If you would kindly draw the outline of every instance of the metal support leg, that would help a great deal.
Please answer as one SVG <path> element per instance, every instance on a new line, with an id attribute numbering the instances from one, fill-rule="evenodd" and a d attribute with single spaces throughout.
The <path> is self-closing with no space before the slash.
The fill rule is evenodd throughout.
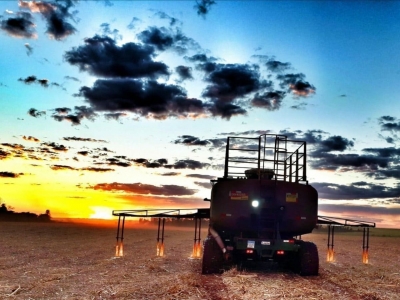
<path id="1" fill-rule="evenodd" d="M 201 218 L 196 218 L 194 219 L 195 223 L 194 242 L 193 249 L 192 253 L 191 258 L 200 258 L 201 256 Z"/>
<path id="2" fill-rule="evenodd" d="M 116 247 L 116 251 L 115 256 L 118 257 L 122 257 L 123 255 L 123 249 L 124 229 L 125 217 L 123 214 L 122 219 L 122 225 L 121 222 L 121 214 L 118 219 L 117 235 L 116 240 L 117 240 Z"/>
<path id="3" fill-rule="evenodd" d="M 158 224 L 157 244 L 157 249 L 156 256 L 164 256 L 164 235 L 165 221 L 165 217 L 164 219 L 163 217 L 162 222 L 160 218 Z"/>
<path id="4" fill-rule="evenodd" d="M 334 226 L 329 225 L 328 228 L 328 234 L 327 251 L 327 262 L 333 262 L 334 260 Z"/>
<path id="5" fill-rule="evenodd" d="M 362 248 L 363 250 L 362 257 L 362 261 L 364 264 L 368 264 L 369 260 L 368 252 L 369 248 L 369 228 L 364 227 L 363 230 L 363 244 Z"/>

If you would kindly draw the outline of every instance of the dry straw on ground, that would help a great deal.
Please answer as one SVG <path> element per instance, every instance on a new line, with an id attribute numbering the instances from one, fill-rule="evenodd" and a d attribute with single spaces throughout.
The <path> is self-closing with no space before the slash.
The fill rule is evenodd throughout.
<path id="1" fill-rule="evenodd" d="M 316 277 L 302 277 L 279 268 L 274 264 L 266 264 L 248 265 L 240 272 L 232 268 L 219 275 L 201 275 L 201 260 L 189 259 L 193 244 L 193 229 L 177 229 L 166 227 L 165 248 L 165 257 L 156 257 L 156 228 L 140 229 L 129 228 L 125 231 L 124 258 L 114 258 L 116 228 L 62 223 L 43 224 L 17 223 L 4 223 L 0 224 L 0 299 L 173 299 L 348 299 L 355 300 L 400 299 L 400 237 L 370 237 L 370 264 L 366 265 L 362 264 L 362 235 L 335 235 L 335 262 L 325 263 L 327 235 L 320 233 L 302 237 L 318 244 L 320 255 L 320 275 Z"/>

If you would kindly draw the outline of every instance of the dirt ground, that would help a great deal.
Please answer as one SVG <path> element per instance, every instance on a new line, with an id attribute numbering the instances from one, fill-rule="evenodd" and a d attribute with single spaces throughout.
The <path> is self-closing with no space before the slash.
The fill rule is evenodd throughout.
<path id="1" fill-rule="evenodd" d="M 156 257 L 156 228 L 144 229 L 127 228 L 125 232 L 124 257 L 115 259 L 116 226 L 108 227 L 62 223 L 41 224 L 37 223 L 14 223 L 0 222 L 0 299 L 199 299 L 361 299 L 365 300 L 390 299 L 400 299 L 400 237 L 371 237 L 369 264 L 362 264 L 362 232 L 353 236 L 335 234 L 335 262 L 331 263 L 326 262 L 326 234 L 314 233 L 302 238 L 315 242 L 319 248 L 320 262 L 320 275 L 313 277 L 302 277 L 288 271 L 280 269 L 274 264 L 258 264 L 239 272 L 234 268 L 217 275 L 201 275 L 201 259 L 189 259 L 192 249 L 194 233 L 192 229 L 179 229 L 166 226 L 165 247 L 165 257 Z M 202 238 L 206 237 L 203 231 Z"/>

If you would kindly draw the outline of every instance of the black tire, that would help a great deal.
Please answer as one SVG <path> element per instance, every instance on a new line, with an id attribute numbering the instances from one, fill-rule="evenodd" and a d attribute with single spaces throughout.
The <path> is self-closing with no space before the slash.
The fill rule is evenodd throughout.
<path id="1" fill-rule="evenodd" d="M 212 236 L 208 236 L 204 241 L 204 245 L 202 263 L 202 274 L 208 274 L 219 273 L 221 272 L 223 257 L 222 251 L 220 247 L 218 245 L 216 241 Z"/>
<path id="2" fill-rule="evenodd" d="M 300 248 L 298 254 L 298 260 L 297 269 L 298 273 L 302 276 L 314 276 L 318 275 L 319 267 L 319 259 L 318 250 L 315 244 L 311 242 L 301 242 L 300 244 Z"/>

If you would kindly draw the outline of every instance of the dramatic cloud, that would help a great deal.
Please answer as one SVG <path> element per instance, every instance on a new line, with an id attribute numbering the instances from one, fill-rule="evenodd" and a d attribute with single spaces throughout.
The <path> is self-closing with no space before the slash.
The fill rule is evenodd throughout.
<path id="1" fill-rule="evenodd" d="M 173 31 L 164 27 L 150 27 L 146 30 L 141 32 L 138 37 L 143 43 L 154 47 L 159 51 L 164 51 L 170 49 L 175 51 L 181 55 L 185 54 L 189 49 L 200 49 L 199 45 L 192 39 L 186 36 L 179 30 Z"/>
<path id="2" fill-rule="evenodd" d="M 48 3 L 50 2 L 23 1 L 19 1 L 19 6 L 24 9 L 28 9 L 34 13 L 40 13 L 45 19 L 47 24 L 47 28 L 46 32 L 50 38 L 57 40 L 62 40 L 76 32 L 76 28 L 68 22 L 67 19 L 73 19 L 73 15 L 69 13 L 69 9 L 73 6 L 73 0 L 66 0 L 64 6 L 60 2 L 56 2 Z"/>
<path id="3" fill-rule="evenodd" d="M 22 175 L 25 175 L 22 173 L 18 173 L 3 171 L 4 172 L 0 172 L 0 177 L 11 178 L 17 178 Z"/>
<path id="4" fill-rule="evenodd" d="M 172 164 L 169 164 L 167 160 L 163 158 L 162 159 L 154 160 L 151 161 L 143 158 L 138 158 L 140 159 L 132 159 L 131 161 L 137 165 L 140 166 L 148 168 L 157 168 L 178 169 L 201 169 L 210 167 L 210 164 L 188 159 L 183 160 L 179 160 Z"/>
<path id="5" fill-rule="evenodd" d="M 68 151 L 68 148 L 63 145 L 60 145 L 53 142 L 49 143 L 43 143 L 40 145 L 48 147 L 55 151 L 60 151 L 64 152 Z"/>
<path id="6" fill-rule="evenodd" d="M 37 36 L 35 32 L 35 25 L 32 21 L 33 19 L 30 13 L 24 12 L 19 12 L 16 17 L 11 17 L 0 22 L 0 28 L 4 31 L 9 35 L 18 38 L 36 38 Z"/>
<path id="7" fill-rule="evenodd" d="M 282 63 L 282 62 L 272 59 L 266 62 L 266 66 L 269 71 L 278 73 L 283 72 L 291 68 L 291 64 L 289 63 Z"/>
<path id="8" fill-rule="evenodd" d="M 381 116 L 383 117 L 379 118 L 379 122 L 381 126 L 381 130 L 383 131 L 400 132 L 400 121 L 397 121 L 396 123 L 396 118 L 389 116 Z"/>
<path id="9" fill-rule="evenodd" d="M 67 170 L 76 171 L 82 171 L 97 172 L 101 173 L 115 171 L 114 169 L 108 168 L 87 167 L 85 168 L 76 168 L 66 165 L 53 165 L 49 167 L 55 171 L 63 171 Z"/>
<path id="10" fill-rule="evenodd" d="M 267 92 L 263 94 L 256 93 L 256 94 L 253 99 L 252 98 L 251 104 L 256 107 L 260 107 L 265 108 L 270 111 L 277 110 L 280 108 L 282 101 L 286 94 L 285 92 L 281 91 L 276 91 L 272 92 Z"/>
<path id="11" fill-rule="evenodd" d="M 285 88 L 296 96 L 301 97 L 307 97 L 315 93 L 316 88 L 305 80 L 305 75 L 301 73 L 297 74 L 291 74 L 277 75 L 277 79 L 281 82 L 280 83 L 281 88 Z"/>
<path id="12" fill-rule="evenodd" d="M 385 185 L 379 185 L 362 181 L 363 182 L 358 182 L 352 183 L 348 185 L 344 185 L 328 183 L 313 183 L 313 187 L 318 190 L 319 197 L 323 199 L 338 200 L 357 200 L 362 199 L 385 198 L 398 197 L 400 194 L 400 184 L 395 187 L 389 187 Z"/>
<path id="13" fill-rule="evenodd" d="M 54 109 L 54 112 L 52 116 L 55 120 L 60 122 L 63 121 L 68 121 L 72 123 L 72 125 L 80 125 L 83 119 L 87 119 L 93 121 L 98 116 L 94 111 L 92 108 L 84 106 L 75 106 L 74 108 L 74 112 L 75 113 L 71 114 L 71 109 L 69 108 L 58 108 Z"/>
<path id="14" fill-rule="evenodd" d="M 40 84 L 42 86 L 47 88 L 49 85 L 49 81 L 46 79 L 38 79 L 36 76 L 32 75 L 22 79 L 24 78 L 19 78 L 18 81 L 20 81 L 26 84 L 30 84 L 35 83 Z"/>
<path id="15" fill-rule="evenodd" d="M 97 184 L 92 189 L 98 190 L 102 190 L 107 191 L 131 193 L 135 194 L 150 195 L 175 196 L 184 196 L 196 194 L 196 190 L 189 189 L 185 187 L 177 185 L 168 185 L 156 186 L 148 184 L 136 183 L 129 184 L 123 183 L 118 183 L 114 182 L 109 184 L 105 183 Z"/>
<path id="16" fill-rule="evenodd" d="M 101 142 L 105 143 L 108 142 L 104 140 L 100 140 L 89 138 L 73 137 L 63 137 L 63 140 L 68 141 L 75 141 L 92 142 Z"/>
<path id="17" fill-rule="evenodd" d="M 174 143 L 177 144 L 182 144 L 192 146 L 202 146 L 209 145 L 211 142 L 207 140 L 200 140 L 199 138 L 189 135 L 182 135 L 184 136 L 180 136 L 179 139 L 175 140 Z"/>
<path id="18" fill-rule="evenodd" d="M 196 0 L 196 5 L 193 7 L 197 10 L 197 14 L 203 17 L 205 17 L 209 12 L 212 5 L 216 4 L 217 3 L 213 0 Z"/>
<path id="19" fill-rule="evenodd" d="M 188 80 L 192 80 L 193 78 L 192 73 L 192 69 L 191 67 L 183 66 L 182 65 L 175 68 L 176 72 L 178 75 L 180 79 L 180 81 Z"/>
<path id="20" fill-rule="evenodd" d="M 40 140 L 34 137 L 30 136 L 23 136 L 23 139 L 27 141 L 38 142 L 40 142 Z"/>
<path id="21" fill-rule="evenodd" d="M 163 75 L 169 75 L 168 67 L 164 63 L 152 61 L 155 54 L 152 46 L 129 43 L 124 44 L 121 46 L 116 45 L 116 41 L 106 36 L 101 37 L 97 35 L 92 38 L 86 38 L 84 46 L 75 47 L 71 50 L 66 52 L 64 56 L 65 60 L 72 65 L 78 66 L 81 71 L 86 71 L 93 75 L 108 78 L 122 77 L 139 78 L 147 77 L 154 78 Z"/>
<path id="22" fill-rule="evenodd" d="M 331 136 L 326 139 L 322 139 L 318 140 L 318 143 L 317 148 L 314 152 L 314 155 L 317 151 L 318 153 L 325 152 L 323 153 L 334 151 L 338 151 L 342 152 L 354 146 L 354 142 L 340 136 Z"/>
<path id="23" fill-rule="evenodd" d="M 117 79 L 113 80 L 97 80 L 92 88 L 86 87 L 81 87 L 79 95 L 84 97 L 90 104 L 93 109 L 97 111 L 129 111 L 144 117 L 151 117 L 159 119 L 164 119 L 168 117 L 192 117 L 201 116 L 204 112 L 207 106 L 200 100 L 187 98 L 184 90 L 178 86 L 163 84 L 153 81 L 144 82 L 130 79 Z"/>

